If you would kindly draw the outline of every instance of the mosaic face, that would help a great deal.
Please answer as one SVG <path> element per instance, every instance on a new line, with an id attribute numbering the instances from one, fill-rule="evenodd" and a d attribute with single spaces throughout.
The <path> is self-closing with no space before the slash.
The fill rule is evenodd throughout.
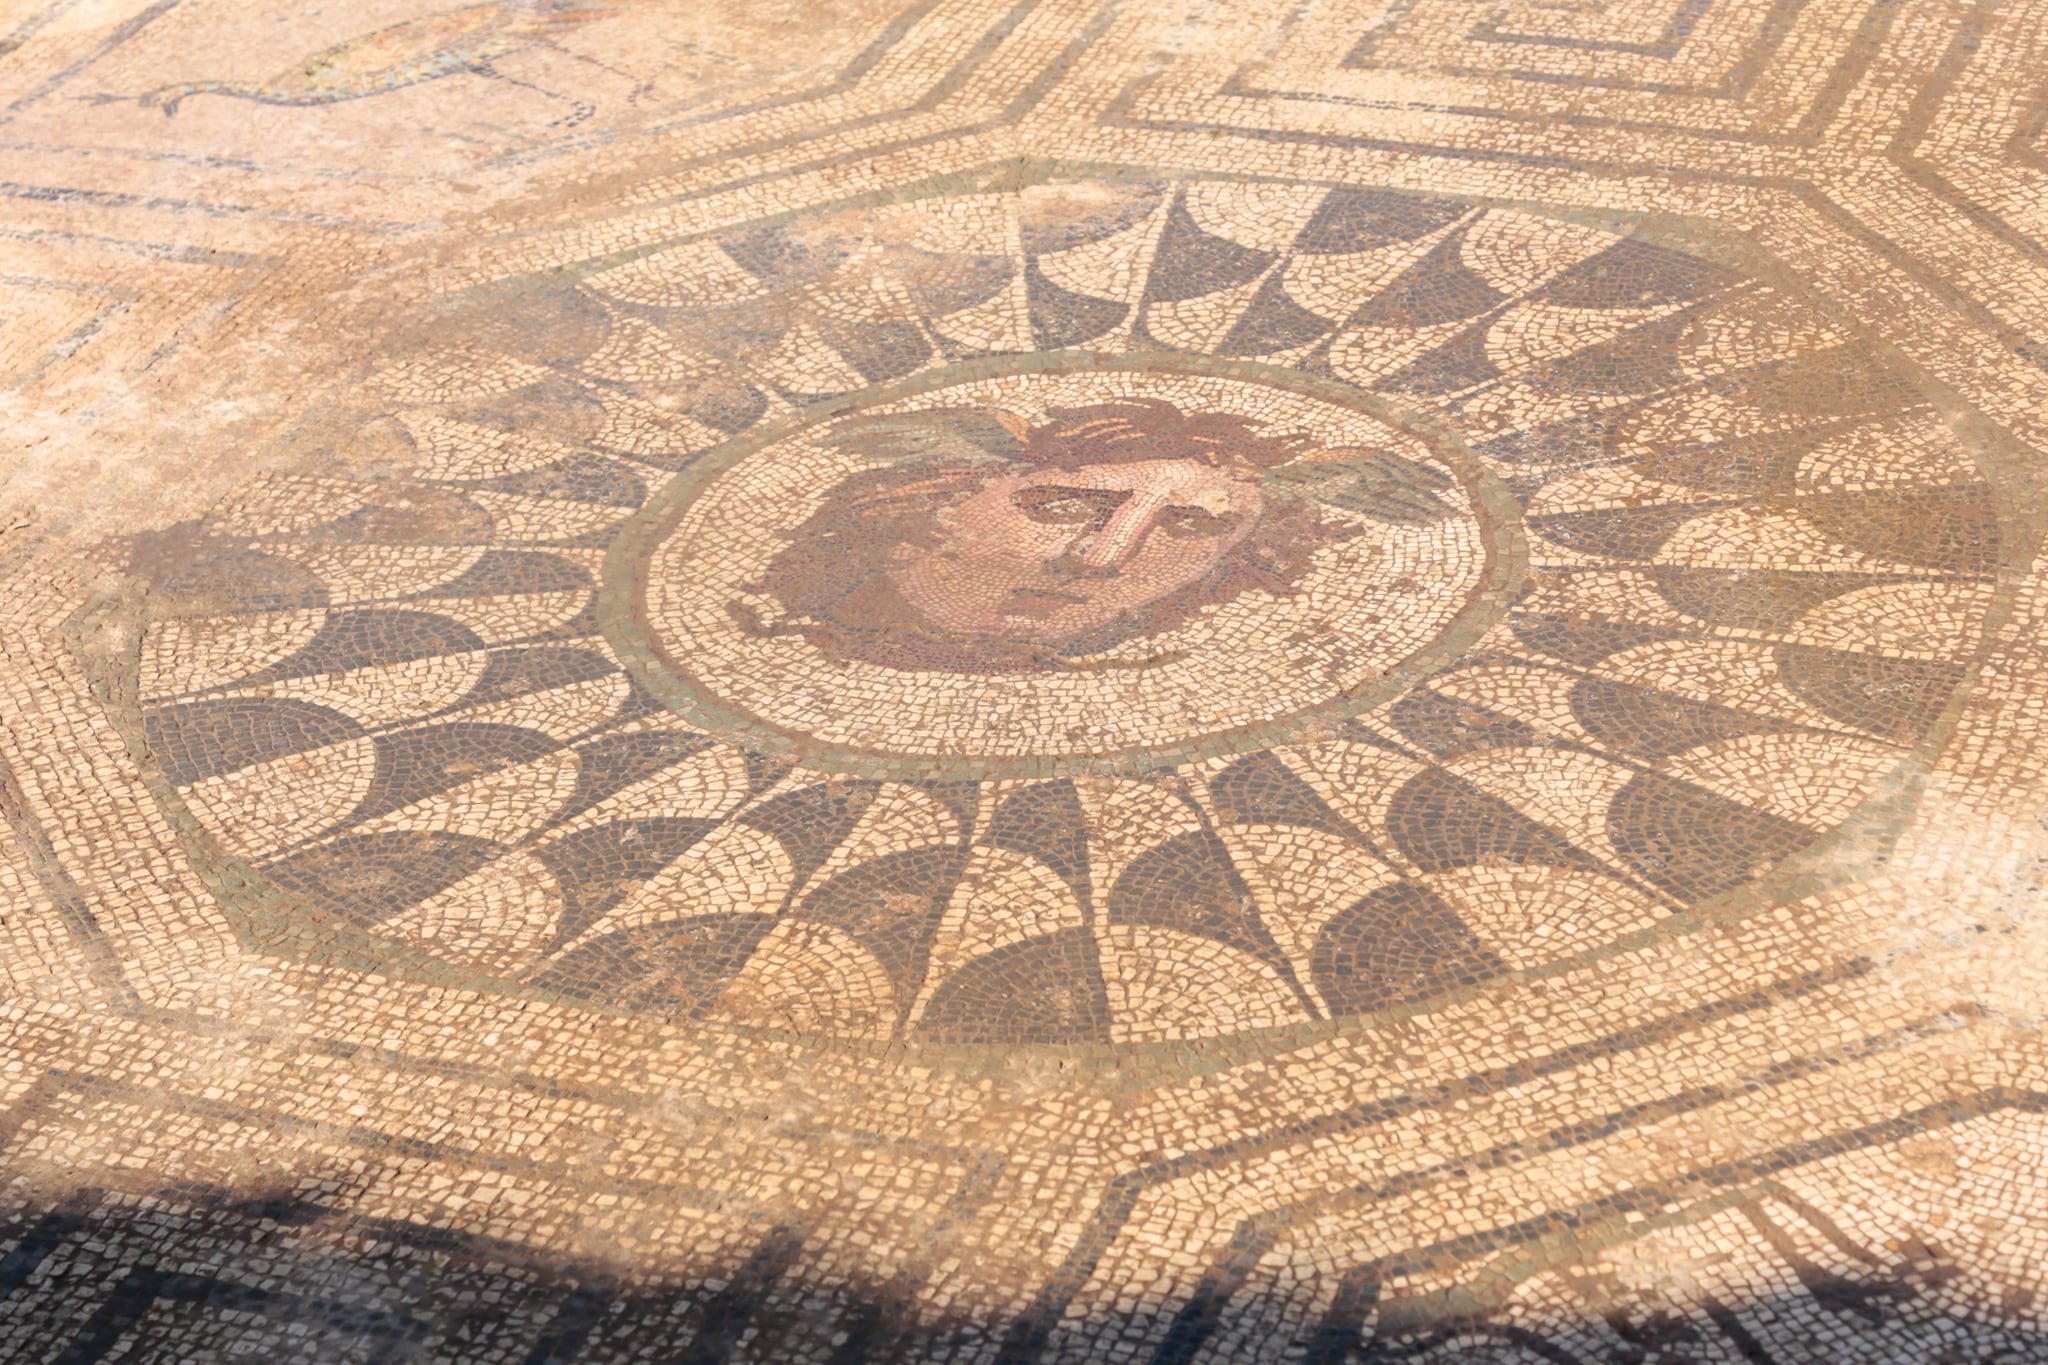
<path id="1" fill-rule="evenodd" d="M 1254 748 L 1271 726 L 1351 713 L 1407 676 L 1450 630 L 1488 610 L 1473 594 L 1499 563 L 1504 529 L 1482 512 L 1464 482 L 1484 475 L 1373 411 L 1248 375 L 1191 373 L 1171 360 L 962 375 L 736 452 L 722 468 L 689 470 L 658 498 L 614 583 L 619 639 L 652 655 L 644 683 L 713 725 L 761 743 L 900 755 L 900 771 L 916 772 L 943 753 L 976 773 L 1048 761 L 1076 771 L 1114 751 Z"/>
<path id="2" fill-rule="evenodd" d="M 1037 429 L 1016 414 L 977 409 L 939 411 L 849 423 L 828 439 L 885 464 L 896 454 L 890 439 L 921 428 L 943 440 L 955 428 L 996 437 L 981 447 L 956 437 L 959 450 L 853 476 L 833 489 L 770 567 L 766 582 L 797 630 L 834 656 L 902 668 L 1006 672 L 1082 667 L 1089 653 L 1168 629 L 1249 589 L 1288 597 L 1318 548 L 1357 530 L 1320 514 L 1304 488 L 1264 482 L 1266 471 L 1304 456 L 1302 436 L 1261 437 L 1246 420 L 1220 414 L 1184 415 L 1170 403 L 1154 399 L 1065 410 Z M 1358 458 L 1404 470 L 1412 484 L 1442 485 L 1443 474 L 1383 452 L 1317 450 L 1309 455 L 1316 473 L 1339 479 Z M 1451 514 L 1448 507 L 1423 490 L 1419 509 L 1369 508 L 1379 516 L 1427 521 Z"/>
<path id="3" fill-rule="evenodd" d="M 1059 425 L 1030 432 L 1013 413 L 974 413 L 1008 436 L 1014 427 L 1027 433 L 1017 450 L 976 465 L 924 459 L 840 486 L 770 568 L 770 584 L 798 613 L 832 622 L 812 634 L 821 644 L 906 669 L 947 662 L 925 644 L 951 643 L 954 668 L 979 662 L 992 669 L 1054 666 L 1062 650 L 1117 642 L 1162 628 L 1165 599 L 1197 605 L 1232 597 L 1266 562 L 1269 586 L 1284 590 L 1284 547 L 1268 521 L 1253 451 L 1293 452 L 1282 442 L 1264 442 L 1230 419 L 1191 423 L 1174 406 L 1158 401 L 1070 410 Z M 1183 438 L 1189 426 L 1215 428 L 1207 438 Z M 845 444 L 861 445 L 858 423 Z"/>
<path id="4" fill-rule="evenodd" d="M 1105 464 L 1085 469 L 1020 472 L 997 477 L 938 518 L 933 545 L 924 549 L 906 544 L 886 578 L 916 615 L 943 632 L 1029 644 L 1063 646 L 1109 634 L 1143 634 L 1142 618 L 1161 599 L 1209 581 L 1257 525 L 1265 505 L 1256 482 L 1190 459 Z"/>
<path id="5" fill-rule="evenodd" d="M 1161 600 L 1181 594 L 1215 600 L 1233 574 L 1226 565 L 1260 524 L 1265 507 L 1254 470 L 1204 458 L 1120 456 L 1114 442 L 1097 442 L 1094 463 L 1036 464 L 1017 453 L 973 463 L 921 460 L 842 483 L 796 534 L 770 570 L 769 585 L 816 643 L 841 653 L 912 670 L 928 666 L 981 667 L 994 671 L 1055 667 L 1061 649 L 1092 640 L 1108 643 L 1156 628 Z M 1124 420 L 1117 407 L 1078 415 L 1099 425 Z"/>

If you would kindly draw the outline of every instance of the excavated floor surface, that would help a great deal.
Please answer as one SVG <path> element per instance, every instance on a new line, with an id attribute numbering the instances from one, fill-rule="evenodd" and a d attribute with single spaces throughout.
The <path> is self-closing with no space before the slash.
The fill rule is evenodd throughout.
<path id="1" fill-rule="evenodd" d="M 10 1361 L 1031 1362 L 1969 1363 L 2048 1360 L 2047 598 L 2036 565 L 2048 494 L 2048 0 L 767 0 L 0 1 L 0 1356 Z"/>

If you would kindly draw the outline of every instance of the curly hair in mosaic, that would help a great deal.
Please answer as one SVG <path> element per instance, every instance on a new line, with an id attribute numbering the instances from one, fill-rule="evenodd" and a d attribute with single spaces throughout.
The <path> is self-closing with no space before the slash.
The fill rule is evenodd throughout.
<path id="1" fill-rule="evenodd" d="M 793 531 L 760 585 L 787 613 L 778 623 L 764 623 L 741 603 L 732 604 L 735 616 L 757 633 L 798 633 L 832 657 L 908 670 L 1001 673 L 1096 667 L 1087 656 L 1173 630 L 1205 610 L 1254 590 L 1290 596 L 1320 547 L 1355 533 L 1349 526 L 1325 518 L 1314 500 L 1261 479 L 1265 473 L 1300 457 L 1311 443 L 1301 434 L 1263 434 L 1255 420 L 1223 412 L 1186 412 L 1164 399 L 1139 399 L 1048 411 L 1048 422 L 1022 430 L 1011 449 L 985 454 L 939 455 L 859 472 L 832 488 L 816 511 Z M 905 553 L 937 551 L 946 540 L 948 514 L 999 478 L 1045 471 L 1068 472 L 1181 460 L 1213 469 L 1262 491 L 1256 522 L 1199 580 L 1162 593 L 1106 628 L 1056 646 L 1037 641 L 958 632 L 925 621 L 887 586 L 890 564 Z"/>

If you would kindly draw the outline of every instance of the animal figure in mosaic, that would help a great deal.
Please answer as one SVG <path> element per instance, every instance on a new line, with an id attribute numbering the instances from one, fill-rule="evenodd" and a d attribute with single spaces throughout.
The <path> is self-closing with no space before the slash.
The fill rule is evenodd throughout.
<path id="1" fill-rule="evenodd" d="M 555 35 L 614 13 L 619 6 L 609 0 L 494 0 L 417 18 L 363 34 L 313 54 L 266 80 L 255 82 L 203 80 L 169 84 L 135 97 L 137 103 L 174 116 L 183 100 L 199 95 L 221 95 L 275 105 L 316 106 L 376 95 L 463 72 L 509 82 L 559 99 L 564 97 L 503 75 L 491 64 L 530 47 L 552 46 Z M 586 101 L 572 100 L 576 110 L 564 122 L 580 122 L 595 111 Z M 99 97 L 102 103 L 127 97 Z"/>
<path id="2" fill-rule="evenodd" d="M 1075 657 L 1173 628 L 1203 609 L 1253 589 L 1289 595 L 1319 546 L 1355 533 L 1355 523 L 1322 515 L 1326 508 L 1385 522 L 1430 521 L 1450 511 L 1436 495 L 1452 482 L 1445 472 L 1380 450 L 1315 448 L 1304 435 L 1261 433 L 1258 423 L 1232 414 L 1183 411 L 1161 399 L 1053 410 L 1040 425 L 1007 411 L 974 406 L 848 418 L 823 437 L 869 466 L 834 488 L 769 572 L 767 585 L 791 613 L 785 624 L 835 655 L 905 668 L 1004 673 L 1070 666 Z"/>

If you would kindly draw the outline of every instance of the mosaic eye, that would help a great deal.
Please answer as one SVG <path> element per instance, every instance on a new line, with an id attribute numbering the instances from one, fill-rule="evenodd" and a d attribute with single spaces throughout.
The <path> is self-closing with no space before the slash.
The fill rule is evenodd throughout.
<path id="1" fill-rule="evenodd" d="M 1034 522 L 1057 525 L 1099 525 L 1131 496 L 1129 491 L 1046 486 L 1023 489 L 1012 497 L 1013 504 Z"/>
<path id="2" fill-rule="evenodd" d="M 1173 506 L 1162 510 L 1157 521 L 1158 528 L 1173 537 L 1183 539 L 1200 539 L 1221 537 L 1230 533 L 1237 525 L 1239 519 L 1230 513 L 1218 514 L 1196 506 Z"/>

